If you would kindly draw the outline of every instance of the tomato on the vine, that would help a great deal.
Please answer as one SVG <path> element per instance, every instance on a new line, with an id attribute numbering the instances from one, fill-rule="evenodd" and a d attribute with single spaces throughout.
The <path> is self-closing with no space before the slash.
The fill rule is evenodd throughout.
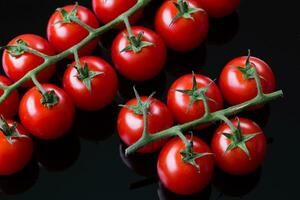
<path id="1" fill-rule="evenodd" d="M 137 3 L 137 0 L 125 0 L 127 1 L 121 0 L 111 0 L 107 1 L 99 0 L 94 0 L 92 1 L 93 7 L 93 9 L 99 20 L 104 24 L 105 24 L 111 21 L 132 7 Z M 129 17 L 129 20 L 131 24 L 133 24 L 137 22 L 141 17 L 143 12 L 143 9 L 139 9 L 136 13 Z M 119 26 L 117 27 L 121 27 L 123 26 Z"/>
<path id="2" fill-rule="evenodd" d="M 19 94 L 17 90 L 15 90 L 11 92 L 11 93 L 0 105 L 0 115 L 5 116 L 3 117 L 7 119 L 11 119 L 17 114 L 19 103 Z M 7 77 L 0 75 L 0 85 L 4 86 L 8 86 L 12 84 L 12 83 Z M 4 90 L 0 88 L 0 96 L 3 95 Z"/>
<path id="3" fill-rule="evenodd" d="M 114 70 L 111 65 L 104 60 L 98 57 L 92 56 L 87 56 L 79 59 L 80 66 L 77 66 L 75 61 L 66 70 L 63 79 L 63 86 L 65 90 L 70 96 L 78 107 L 83 110 L 98 110 L 106 106 L 112 102 L 117 93 L 118 87 L 118 79 L 116 74 Z"/>
<path id="4" fill-rule="evenodd" d="M 174 50 L 183 52 L 191 50 L 197 47 L 205 40 L 208 33 L 209 23 L 208 16 L 205 10 L 203 10 L 201 5 L 194 0 L 186 0 L 182 1 L 176 0 L 168 0 L 163 3 L 156 14 L 155 21 L 155 27 L 157 31 L 162 37 L 168 47 Z"/>
<path id="5" fill-rule="evenodd" d="M 131 80 L 138 81 L 144 81 L 149 80 L 153 78 L 160 73 L 164 66 L 166 59 L 166 48 L 163 41 L 160 36 L 153 31 L 147 28 L 143 27 L 132 27 L 132 31 L 134 35 L 130 37 L 127 30 L 122 31 L 114 40 L 112 47 L 112 58 L 115 65 L 117 69 L 122 75 Z"/>
<path id="6" fill-rule="evenodd" d="M 230 174 L 237 175 L 241 175 L 248 174 L 256 170 L 260 166 L 263 161 L 265 157 L 267 144 L 266 142 L 266 138 L 262 130 L 256 123 L 251 120 L 244 118 L 237 118 L 230 121 L 237 128 L 236 132 L 232 133 L 232 131 L 226 123 L 221 124 L 219 128 L 216 131 L 212 139 L 211 147 L 213 152 L 215 155 L 215 161 L 219 168 L 226 172 Z"/>
<path id="7" fill-rule="evenodd" d="M 47 33 L 48 39 L 58 53 L 62 52 L 70 48 L 80 42 L 86 37 L 88 36 L 89 32 L 85 28 L 74 22 L 68 21 L 68 17 L 64 17 L 61 12 L 58 10 L 54 12 L 54 13 L 49 20 L 47 28 Z M 88 25 L 93 28 L 98 28 L 99 24 L 95 15 L 88 8 L 76 5 L 69 5 L 62 8 L 65 11 L 70 15 L 74 15 L 80 19 L 84 23 Z M 79 50 L 79 55 L 86 55 L 90 53 L 94 50 L 97 45 L 98 39 L 94 39 Z"/>
<path id="8" fill-rule="evenodd" d="M 214 160 L 210 150 L 207 144 L 198 137 L 192 136 L 194 137 L 187 137 L 188 140 L 192 140 L 192 146 L 194 153 L 197 153 L 199 157 L 189 159 L 194 159 L 194 163 L 198 165 L 198 168 L 191 163 L 184 162 L 183 157 L 184 159 L 183 152 L 186 147 L 184 142 L 178 137 L 174 138 L 167 143 L 162 149 L 159 155 L 157 166 L 158 175 L 162 183 L 166 188 L 175 193 L 183 195 L 187 195 L 196 193 L 202 191 L 209 183 L 212 177 L 213 172 L 214 168 Z"/>
<path id="9" fill-rule="evenodd" d="M 4 51 L 2 59 L 2 63 L 4 71 L 9 78 L 13 81 L 17 81 L 25 75 L 29 71 L 35 68 L 44 62 L 44 59 L 38 56 L 28 52 L 26 52 L 17 48 L 9 48 Z M 7 46 L 10 47 L 14 46 L 17 47 L 18 43 L 22 43 L 27 46 L 42 53 L 51 56 L 56 54 L 53 48 L 47 40 L 37 35 L 31 34 L 24 34 L 17 37 L 10 41 Z M 37 79 L 42 82 L 47 82 L 52 76 L 55 72 L 55 65 L 51 65 L 37 75 Z M 33 86 L 32 81 L 27 81 L 21 86 L 25 87 L 29 87 Z"/>
<path id="10" fill-rule="evenodd" d="M 210 17 L 213 17 L 218 18 L 227 16 L 234 12 L 238 7 L 240 4 L 240 0 L 195 0 L 200 3 L 207 12 Z"/>
<path id="11" fill-rule="evenodd" d="M 143 133 L 144 126 L 143 121 L 144 123 L 141 104 L 148 102 L 150 106 L 149 105 L 148 112 L 148 131 L 150 134 L 154 134 L 160 131 L 167 129 L 173 125 L 173 120 L 172 116 L 167 107 L 164 103 L 152 97 L 141 96 L 141 101 L 135 98 L 127 102 L 120 111 L 117 122 L 118 132 L 121 139 L 128 147 L 133 144 L 140 139 Z M 151 143 L 145 146 L 138 150 L 138 152 L 143 153 L 148 153 L 156 151 L 160 149 L 165 143 L 167 139 L 162 139 L 164 140 L 159 140 Z"/>
<path id="12" fill-rule="evenodd" d="M 185 123 L 202 117 L 205 113 L 205 107 L 203 101 L 205 95 L 208 102 L 209 111 L 212 112 L 219 110 L 223 108 L 223 101 L 221 93 L 217 85 L 209 78 L 203 75 L 197 74 L 187 74 L 177 79 L 171 86 L 168 92 L 167 100 L 167 104 L 173 116 L 175 121 L 179 123 Z M 207 126 L 207 124 L 204 124 L 194 128 L 197 129 L 201 129 Z"/>
<path id="13" fill-rule="evenodd" d="M 22 123 L 29 132 L 34 136 L 40 139 L 49 140 L 58 138 L 65 134 L 71 127 L 73 123 L 75 111 L 73 101 L 65 91 L 58 87 L 54 85 L 50 84 L 42 84 L 42 86 L 47 93 L 47 95 L 43 95 L 36 86 L 27 91 L 23 97 L 20 102 L 19 112 L 19 116 Z"/>
<path id="14" fill-rule="evenodd" d="M 33 150 L 33 144 L 32 140 L 28 135 L 28 133 L 21 124 L 11 120 L 6 120 L 1 116 L 0 139 L 0 175 L 11 175 L 20 171 L 27 165 L 30 160 L 32 156 Z"/>
<path id="15" fill-rule="evenodd" d="M 256 82 L 254 78 L 254 74 L 253 66 L 256 69 L 261 81 L 262 89 L 264 93 L 272 93 L 275 89 L 275 78 L 273 73 L 270 67 L 265 62 L 258 58 L 248 55 L 248 56 L 237 57 L 226 64 L 222 71 L 220 75 L 219 82 L 220 88 L 225 100 L 231 105 L 239 104 L 249 100 L 253 98 L 257 95 L 257 89 Z"/>

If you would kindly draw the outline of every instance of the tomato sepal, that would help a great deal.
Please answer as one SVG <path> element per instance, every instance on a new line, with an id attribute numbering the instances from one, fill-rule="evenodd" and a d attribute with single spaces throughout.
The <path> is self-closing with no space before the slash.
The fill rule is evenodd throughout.
<path id="1" fill-rule="evenodd" d="M 54 106 L 59 102 L 59 98 L 53 89 L 49 91 L 44 92 L 40 91 L 40 92 L 42 95 L 42 97 L 40 101 L 44 106 L 48 108 L 52 108 Z"/>
<path id="2" fill-rule="evenodd" d="M 120 51 L 122 52 L 120 53 L 128 51 L 134 51 L 132 52 L 137 53 L 139 52 L 145 47 L 152 46 L 153 44 L 153 43 L 145 41 L 142 41 L 142 37 L 144 33 L 145 32 L 139 32 L 137 36 L 131 35 L 133 36 L 126 36 L 128 41 L 129 41 L 130 44 Z"/>
<path id="3" fill-rule="evenodd" d="M 12 139 L 19 138 L 26 138 L 29 136 L 21 134 L 17 131 L 17 124 L 15 123 L 14 122 L 12 126 L 9 126 L 7 122 L 3 116 L 0 116 L 0 131 L 3 132 L 8 142 L 8 143 L 13 144 L 14 140 Z"/>
<path id="4" fill-rule="evenodd" d="M 19 39 L 15 42 L 18 44 L 14 45 L 11 45 L 0 47 L 0 49 L 6 49 L 10 55 L 14 57 L 18 57 L 22 55 L 26 52 L 24 48 L 28 46 L 26 42 L 24 40 L 20 39 Z"/>
<path id="5" fill-rule="evenodd" d="M 57 8 L 56 11 L 60 12 L 60 13 L 62 16 L 62 20 L 57 21 L 55 24 L 62 23 L 72 23 L 77 16 L 75 15 L 77 15 L 78 7 L 78 2 L 75 2 L 74 8 L 70 11 L 72 12 L 67 12 L 65 9 L 61 8 Z"/>

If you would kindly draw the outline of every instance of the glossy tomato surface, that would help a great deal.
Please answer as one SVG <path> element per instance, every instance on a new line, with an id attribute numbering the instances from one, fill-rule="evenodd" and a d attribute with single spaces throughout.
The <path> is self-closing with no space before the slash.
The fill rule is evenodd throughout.
<path id="1" fill-rule="evenodd" d="M 7 76 L 13 81 L 17 81 L 25 75 L 29 71 L 35 68 L 43 63 L 44 59 L 33 54 L 25 52 L 21 55 L 16 57 L 11 55 L 6 49 L 3 54 L 2 61 L 3 69 Z M 26 43 L 28 47 L 40 51 L 40 52 L 50 56 L 55 55 L 55 52 L 53 48 L 47 40 L 37 35 L 31 34 L 25 34 L 16 37 L 8 43 L 8 46 L 16 45 L 18 40 L 22 40 Z M 51 65 L 37 75 L 37 79 L 42 82 L 47 82 L 52 76 L 55 72 L 55 65 Z M 33 86 L 33 81 L 27 81 L 21 86 L 25 87 L 29 87 Z"/>
<path id="2" fill-rule="evenodd" d="M 253 98 L 257 95 L 257 90 L 256 83 L 254 78 L 246 79 L 244 78 L 242 73 L 236 68 L 239 66 L 244 68 L 247 59 L 246 55 L 241 57 L 238 57 L 232 60 L 228 63 L 226 65 L 223 69 L 220 75 L 219 82 L 220 88 L 222 92 L 224 99 L 231 105 L 235 105 L 249 100 Z M 264 93 L 270 93 L 274 91 L 276 86 L 275 79 L 274 75 L 271 69 L 267 63 L 260 59 L 255 57 L 251 57 L 250 62 L 255 66 L 261 81 L 262 87 Z"/>
<path id="3" fill-rule="evenodd" d="M 173 19 L 177 15 L 178 11 L 174 3 L 177 0 L 168 0 L 163 3 L 159 9 L 156 14 L 155 21 L 155 27 L 157 32 L 163 39 L 168 47 L 176 51 L 183 51 L 181 52 L 189 51 L 197 47 L 205 40 L 208 33 L 209 25 L 208 15 L 207 15 L 206 11 L 199 11 L 191 14 L 193 19 L 181 17 L 176 20 L 172 23 Z M 188 6 L 195 8 L 201 8 L 203 7 L 194 0 L 187 0 Z"/>
<path id="4" fill-rule="evenodd" d="M 215 161 L 218 167 L 222 170 L 230 174 L 237 175 L 243 175 L 248 174 L 256 170 L 262 163 L 265 157 L 266 153 L 267 144 L 266 143 L 266 138 L 262 130 L 256 123 L 251 120 L 244 118 L 230 120 L 236 128 L 239 120 L 241 129 L 243 135 L 260 133 L 253 138 L 245 143 L 250 153 L 250 157 L 240 148 L 236 148 L 225 153 L 226 150 L 231 143 L 230 139 L 229 139 L 221 133 L 232 133 L 230 129 L 227 124 L 222 124 L 216 131 L 212 139 L 211 146 L 212 150 L 215 155 Z"/>
<path id="5" fill-rule="evenodd" d="M 27 91 L 21 100 L 19 110 L 19 116 L 22 123 L 29 132 L 34 136 L 40 139 L 49 140 L 58 138 L 65 134 L 71 127 L 73 123 L 74 117 L 75 112 L 74 107 L 72 100 L 65 91 L 58 87 L 54 85 L 50 84 L 42 84 L 43 88 L 47 91 L 53 90 L 58 97 L 58 103 L 53 106 L 49 108 L 41 103 L 42 96 L 39 90 L 35 86 L 28 91 Z"/>
<path id="6" fill-rule="evenodd" d="M 136 53 L 130 50 L 126 51 L 121 51 L 130 44 L 127 38 L 128 34 L 126 30 L 122 31 L 114 40 L 112 47 L 112 58 L 115 65 L 118 71 L 124 76 L 128 79 L 136 81 L 144 81 L 152 79 L 160 73 L 164 66 L 166 61 L 166 48 L 163 41 L 160 36 L 153 31 L 147 28 L 143 27 L 132 27 L 132 31 L 135 36 L 142 32 L 143 33 L 142 40 L 143 41 L 152 43 L 153 45 L 142 48 L 141 51 Z"/>
<path id="7" fill-rule="evenodd" d="M 97 75 L 91 79 L 91 91 L 89 91 L 87 87 L 82 80 L 78 79 L 78 72 L 75 67 L 77 63 L 73 62 L 66 70 L 63 79 L 63 86 L 65 90 L 70 96 L 73 100 L 77 107 L 83 110 L 90 110 L 90 111 L 102 109 L 113 101 L 117 93 L 118 87 L 118 79 L 116 74 L 114 70 L 111 65 L 104 60 L 98 57 L 92 56 L 87 56 L 79 59 L 82 68 L 86 63 L 90 71 L 95 72 L 101 72 L 102 74 Z"/>
<path id="8" fill-rule="evenodd" d="M 1 129 L 0 132 L 0 164 L 1 162 L 0 169 L 0 176 L 3 175 L 11 175 L 20 171 L 27 165 L 30 160 L 32 156 L 33 148 L 33 143 L 31 138 L 30 137 L 24 137 L 12 138 L 12 143 L 9 143 L 5 135 Z M 10 127 L 15 123 L 16 123 L 16 131 L 21 135 L 26 135 L 28 136 L 28 133 L 21 124 L 17 123 L 11 120 L 6 121 Z"/>
<path id="9" fill-rule="evenodd" d="M 231 14 L 232 13 L 237 9 L 240 4 L 240 0 L 195 0 L 200 3 L 207 12 L 210 17 L 221 18 L 219 17 L 224 17 Z"/>
<path id="10" fill-rule="evenodd" d="M 143 133 L 143 126 L 144 128 L 143 122 L 144 122 L 142 114 L 136 114 L 133 110 L 123 107 L 120 112 L 118 116 L 117 125 L 119 135 L 121 139 L 127 146 L 131 145 L 137 141 L 141 137 Z M 148 110 L 148 130 L 149 134 L 158 132 L 167 129 L 173 125 L 173 119 L 170 112 L 166 105 L 162 102 L 154 98 L 151 98 L 151 104 Z M 149 144 L 142 148 L 137 151 L 143 153 L 148 153 L 156 151 L 160 149 L 167 140 L 163 139 Z M 132 99 L 125 104 L 125 106 L 137 106 L 137 99 Z M 142 101 L 146 101 L 148 97 L 142 95 Z"/>
<path id="11" fill-rule="evenodd" d="M 89 34 L 87 30 L 74 22 L 68 23 L 59 23 L 63 18 L 59 11 L 55 11 L 49 20 L 47 28 L 47 35 L 48 39 L 58 53 L 62 52 L 66 50 L 75 45 L 81 41 Z M 95 15 L 87 8 L 82 6 L 78 6 L 77 17 L 83 22 L 93 28 L 98 28 L 99 24 Z M 86 55 L 92 52 L 97 45 L 98 39 L 94 39 L 86 45 L 79 50 L 79 55 Z M 69 5 L 62 8 L 69 12 L 73 11 L 74 5 Z"/>
<path id="12" fill-rule="evenodd" d="M 157 164 L 157 170 L 160 180 L 165 187 L 171 191 L 178 194 L 185 195 L 193 194 L 202 191 L 209 183 L 211 179 L 213 173 L 214 167 L 213 155 L 207 155 L 196 159 L 196 163 L 200 166 L 200 170 L 191 164 L 183 162 L 180 152 L 185 149 L 185 144 L 178 136 L 167 143 L 163 148 L 160 153 Z M 193 136 L 193 148 L 196 153 L 211 153 L 208 145 L 198 137 Z M 189 136 L 188 139 L 192 139 Z"/>

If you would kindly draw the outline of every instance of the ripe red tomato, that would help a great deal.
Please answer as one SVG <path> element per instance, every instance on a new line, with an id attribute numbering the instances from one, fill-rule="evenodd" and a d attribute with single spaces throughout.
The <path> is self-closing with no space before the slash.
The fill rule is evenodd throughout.
<path id="1" fill-rule="evenodd" d="M 32 156 L 33 148 L 33 143 L 30 137 L 15 137 L 11 134 L 28 135 L 28 132 L 24 129 L 22 125 L 11 120 L 8 120 L 7 123 L 10 128 L 8 131 L 5 127 L 1 127 L 0 132 L 0 164 L 1 162 L 0 169 L 0 175 L 11 175 L 20 171 L 27 165 L 30 160 Z M 12 128 L 14 124 L 17 125 L 15 129 Z M 9 142 L 9 137 L 11 137 L 11 142 Z"/>
<path id="2" fill-rule="evenodd" d="M 82 27 L 74 22 L 68 23 L 57 23 L 63 19 L 63 17 L 59 11 L 55 11 L 51 17 L 48 23 L 47 29 L 47 33 L 48 39 L 55 49 L 59 53 L 64 51 L 75 45 L 81 41 L 89 34 L 87 30 Z M 93 28 L 98 28 L 99 24 L 95 15 L 87 8 L 82 6 L 78 6 L 77 14 L 76 16 L 83 22 Z M 78 52 L 80 56 L 88 54 L 92 52 L 97 45 L 98 39 L 94 39 L 82 48 Z M 74 9 L 74 5 L 69 5 L 62 8 L 69 13 Z"/>
<path id="3" fill-rule="evenodd" d="M 224 17 L 231 14 L 232 13 L 237 9 L 240 4 L 240 0 L 195 0 L 200 3 L 207 12 L 210 17 L 221 18 L 219 17 Z"/>
<path id="4" fill-rule="evenodd" d="M 133 50 L 129 50 L 123 51 L 130 43 L 127 38 L 128 34 L 126 30 L 122 31 L 114 40 L 112 47 L 112 58 L 115 65 L 117 69 L 122 75 L 131 80 L 138 81 L 144 81 L 149 80 L 153 78 L 160 73 L 164 66 L 166 59 L 166 49 L 163 41 L 160 36 L 151 30 L 147 28 L 143 27 L 132 27 L 132 31 L 135 36 L 141 33 L 143 33 L 141 40 L 144 42 L 148 42 L 152 43 L 152 45 L 144 47 L 138 52 L 135 53 Z"/>
<path id="5" fill-rule="evenodd" d="M 78 71 L 75 67 L 77 63 L 73 62 L 66 70 L 63 79 L 63 86 L 65 90 L 70 96 L 78 107 L 83 110 L 98 110 L 106 106 L 112 102 L 117 93 L 118 87 L 118 79 L 116 74 L 112 66 L 102 59 L 98 57 L 92 56 L 87 56 L 79 59 L 82 69 L 84 69 L 84 65 L 87 65 L 88 71 L 82 73 L 82 78 L 80 78 Z M 88 80 L 90 85 L 90 91 L 88 88 L 89 86 L 85 84 Z M 101 74 L 94 74 L 96 73 L 103 73 Z"/>
<path id="6" fill-rule="evenodd" d="M 111 0 L 107 1 L 99 0 L 93 0 L 92 2 L 93 6 L 93 9 L 99 20 L 104 24 L 105 24 L 111 21 L 132 7 L 137 3 L 137 0 L 129 0 L 123 1 L 125 0 Z M 130 23 L 133 24 L 137 22 L 141 17 L 143 12 L 143 9 L 141 9 L 138 11 L 133 15 L 129 18 Z M 119 26 L 117 27 L 121 27 L 123 26 Z"/>
<path id="7" fill-rule="evenodd" d="M 128 147 L 133 144 L 142 136 L 143 130 L 143 115 L 140 113 L 136 113 L 132 110 L 126 107 L 129 106 L 137 106 L 138 102 L 136 98 L 127 102 L 123 108 L 120 111 L 117 122 L 118 132 L 121 139 Z M 151 104 L 148 110 L 148 130 L 149 134 L 158 132 L 167 129 L 173 125 L 173 120 L 171 114 L 168 109 L 166 105 L 162 102 L 154 98 L 151 98 Z M 138 152 L 143 153 L 148 153 L 156 151 L 160 149 L 166 141 L 165 139 L 156 141 L 145 146 L 138 150 Z M 144 102 L 149 98 L 143 95 L 140 99 Z"/>
<path id="8" fill-rule="evenodd" d="M 5 50 L 2 59 L 2 63 L 4 71 L 9 78 L 13 81 L 17 81 L 25 75 L 29 71 L 35 68 L 44 62 L 44 59 L 31 53 L 24 52 L 22 55 L 16 56 L 11 55 L 8 50 Z M 8 43 L 8 46 L 16 45 L 18 40 L 22 40 L 26 43 L 28 47 L 32 48 L 50 56 L 55 55 L 55 51 L 54 50 L 47 40 L 37 35 L 31 34 L 25 34 L 16 37 Z M 52 65 L 47 68 L 38 74 L 37 79 L 42 82 L 47 82 L 52 76 L 55 72 L 55 65 Z M 33 81 L 27 81 L 21 86 L 25 87 L 29 87 L 33 86 Z"/>
<path id="9" fill-rule="evenodd" d="M 249 152 L 249 157 L 243 149 L 238 146 L 231 150 L 226 151 L 228 147 L 232 142 L 231 139 L 222 134 L 223 133 L 233 134 L 227 124 L 223 123 L 216 131 L 213 137 L 211 145 L 212 150 L 215 155 L 215 161 L 218 166 L 224 171 L 230 174 L 237 175 L 242 175 L 250 173 L 256 170 L 261 164 L 265 157 L 266 151 L 266 138 L 263 133 L 260 127 L 254 122 L 248 119 L 244 118 L 240 118 L 231 120 L 231 121 L 235 127 L 238 127 L 238 120 L 240 123 L 240 127 L 243 138 L 245 141 L 246 137 L 244 136 L 250 136 L 250 134 L 257 134 L 252 138 L 244 142 Z"/>
<path id="10" fill-rule="evenodd" d="M 167 100 L 167 104 L 173 116 L 175 121 L 179 123 L 184 123 L 189 122 L 202 117 L 205 113 L 204 103 L 199 95 L 199 90 L 205 90 L 206 87 L 208 91 L 204 92 L 208 99 L 208 103 L 210 112 L 214 112 L 223 108 L 223 102 L 221 93 L 219 90 L 217 85 L 209 78 L 205 76 L 199 74 L 195 74 L 194 76 L 196 80 L 197 89 L 193 91 L 193 74 L 188 74 L 181 77 L 174 82 L 171 86 L 168 92 Z M 207 126 L 206 123 L 205 125 L 200 125 L 194 129 L 201 129 Z M 191 91 L 191 95 L 187 94 L 179 90 Z"/>
<path id="11" fill-rule="evenodd" d="M 208 33 L 209 26 L 209 22 L 208 17 L 206 11 L 202 10 L 189 14 L 194 19 L 183 17 L 183 16 L 173 21 L 176 16 L 179 12 L 177 8 L 174 4 L 178 0 L 168 0 L 163 3 L 156 14 L 155 21 L 155 26 L 156 30 L 163 39 L 168 47 L 174 50 L 183 52 L 192 50 L 197 47 L 205 40 Z M 191 9 L 197 8 L 203 8 L 194 0 L 187 0 L 183 2 L 186 2 Z"/>
<path id="12" fill-rule="evenodd" d="M 65 91 L 58 87 L 54 85 L 50 84 L 42 84 L 43 88 L 47 91 L 54 91 L 58 98 L 58 103 L 49 108 L 40 101 L 43 99 L 42 95 L 38 89 L 34 87 L 27 91 L 21 100 L 19 110 L 19 116 L 22 123 L 29 132 L 37 138 L 46 140 L 55 139 L 60 137 L 66 133 L 71 127 L 74 120 L 74 116 L 75 112 L 74 107 L 72 100 Z"/>
<path id="13" fill-rule="evenodd" d="M 19 94 L 17 90 L 15 90 L 11 92 L 11 93 L 0 105 L 0 115 L 4 116 L 4 118 L 10 119 L 14 117 L 16 114 L 18 110 L 19 102 Z M 12 83 L 9 79 L 4 76 L 0 75 L 0 85 L 7 86 L 11 85 Z M 4 91 L 0 88 L 0 96 L 2 95 Z"/>
<path id="14" fill-rule="evenodd" d="M 243 56 L 234 59 L 227 63 L 223 69 L 220 76 L 219 81 L 220 88 L 225 99 L 230 105 L 234 105 L 242 103 L 249 100 L 253 98 L 257 95 L 257 90 L 256 83 L 254 78 L 245 79 L 242 72 L 237 68 L 238 66 L 245 68 L 247 56 Z M 275 78 L 273 73 L 270 67 L 265 62 L 258 58 L 254 57 L 250 57 L 250 62 L 254 64 L 261 81 L 262 87 L 264 93 L 272 93 L 275 89 Z"/>
<path id="15" fill-rule="evenodd" d="M 168 189 L 173 192 L 178 194 L 185 195 L 193 194 L 199 192 L 205 188 L 209 183 L 212 177 L 214 166 L 213 155 L 206 155 L 196 159 L 196 163 L 201 167 L 198 169 L 190 163 L 185 163 L 182 159 L 181 151 L 185 149 L 185 144 L 178 136 L 167 143 L 162 149 L 159 155 L 157 166 L 158 175 L 163 185 Z M 199 153 L 211 153 L 211 152 L 207 144 L 199 138 L 194 136 L 192 140 L 194 152 Z M 192 139 L 189 136 L 188 139 Z"/>

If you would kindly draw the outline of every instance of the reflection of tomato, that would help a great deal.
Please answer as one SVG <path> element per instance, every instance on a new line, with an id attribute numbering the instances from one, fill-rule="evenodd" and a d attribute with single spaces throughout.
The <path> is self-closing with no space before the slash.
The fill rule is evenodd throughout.
<path id="1" fill-rule="evenodd" d="M 56 23 L 63 19 L 61 13 L 57 10 L 51 17 L 48 23 L 47 32 L 48 39 L 53 46 L 57 52 L 62 52 L 66 50 L 80 42 L 88 35 L 88 31 L 84 28 L 74 22 L 68 23 Z M 88 9 L 82 6 L 78 6 L 77 17 L 85 23 L 93 28 L 98 28 L 99 24 L 95 15 Z M 83 47 L 79 51 L 79 55 L 86 55 L 92 52 L 97 45 L 98 39 L 95 39 Z M 68 12 L 71 12 L 75 5 L 69 5 L 62 8 Z"/>
<path id="2" fill-rule="evenodd" d="M 15 57 L 9 54 L 8 50 L 5 50 L 3 54 L 2 60 L 3 68 L 7 76 L 13 81 L 17 81 L 25 75 L 29 71 L 35 68 L 44 62 L 44 59 L 31 53 L 24 52 L 22 55 Z M 11 41 L 9 42 L 8 46 L 16 45 L 18 40 L 24 41 L 27 45 L 29 47 L 39 51 L 47 55 L 51 56 L 55 54 L 54 50 L 47 40 L 37 35 L 29 34 L 25 34 L 16 37 Z M 52 76 L 55 72 L 55 64 L 47 68 L 41 72 L 37 75 L 37 79 L 41 82 L 47 82 Z M 29 87 L 33 86 L 32 81 L 27 81 L 21 86 L 25 87 Z"/>
<path id="3" fill-rule="evenodd" d="M 0 175 L 10 175 L 16 173 L 20 171 L 27 165 L 31 158 L 33 150 L 33 143 L 31 138 L 29 137 L 14 137 L 12 138 L 12 142 L 11 144 L 9 143 L 6 135 L 9 134 L 8 132 L 4 133 L 5 130 L 1 126 L 0 133 Z M 19 133 L 21 135 L 28 135 L 28 133 L 20 124 L 13 121 L 9 120 L 7 122 L 10 127 L 12 127 L 15 122 L 17 125 L 15 131 Z"/>
<path id="4" fill-rule="evenodd" d="M 118 132 L 121 139 L 128 147 L 133 144 L 142 136 L 143 132 L 143 115 L 139 113 L 139 115 L 129 108 L 123 107 L 120 112 L 118 118 Z M 163 130 L 167 129 L 173 125 L 173 120 L 171 114 L 168 109 L 166 105 L 160 101 L 154 98 L 151 98 L 151 104 L 148 110 L 148 129 L 149 133 L 156 133 Z M 148 153 L 156 151 L 160 149 L 166 140 L 156 141 L 145 146 L 138 150 L 138 152 L 143 153 Z M 137 106 L 137 98 L 128 101 L 125 106 Z M 142 101 L 146 101 L 147 97 L 144 96 L 140 98 Z"/>
<path id="5" fill-rule="evenodd" d="M 11 93 L 0 105 L 0 115 L 1 115 L 5 116 L 3 117 L 9 119 L 13 118 L 16 114 L 18 110 L 19 100 L 19 94 L 17 90 L 15 90 L 11 92 Z M 7 86 L 12 84 L 12 83 L 9 79 L 4 76 L 0 75 L 0 85 Z M 3 91 L 1 88 L 0 91 L 0 97 L 3 93 Z"/>
<path id="6" fill-rule="evenodd" d="M 199 2 L 208 13 L 210 17 L 224 17 L 234 12 L 240 4 L 240 0 L 197 0 L 195 1 Z"/>
<path id="7" fill-rule="evenodd" d="M 170 190 L 175 193 L 184 195 L 197 193 L 204 189 L 209 183 L 211 179 L 214 170 L 213 157 L 212 155 L 207 155 L 196 159 L 196 163 L 199 165 L 200 169 L 199 171 L 196 167 L 189 163 L 184 163 L 182 159 L 181 151 L 185 149 L 185 144 L 178 136 L 170 141 L 165 145 L 161 151 L 158 159 L 157 168 L 158 173 L 160 180 L 166 188 Z M 195 152 L 200 153 L 210 153 L 210 150 L 207 144 L 198 137 L 193 136 L 193 148 Z M 189 136 L 188 139 L 192 139 Z"/>

